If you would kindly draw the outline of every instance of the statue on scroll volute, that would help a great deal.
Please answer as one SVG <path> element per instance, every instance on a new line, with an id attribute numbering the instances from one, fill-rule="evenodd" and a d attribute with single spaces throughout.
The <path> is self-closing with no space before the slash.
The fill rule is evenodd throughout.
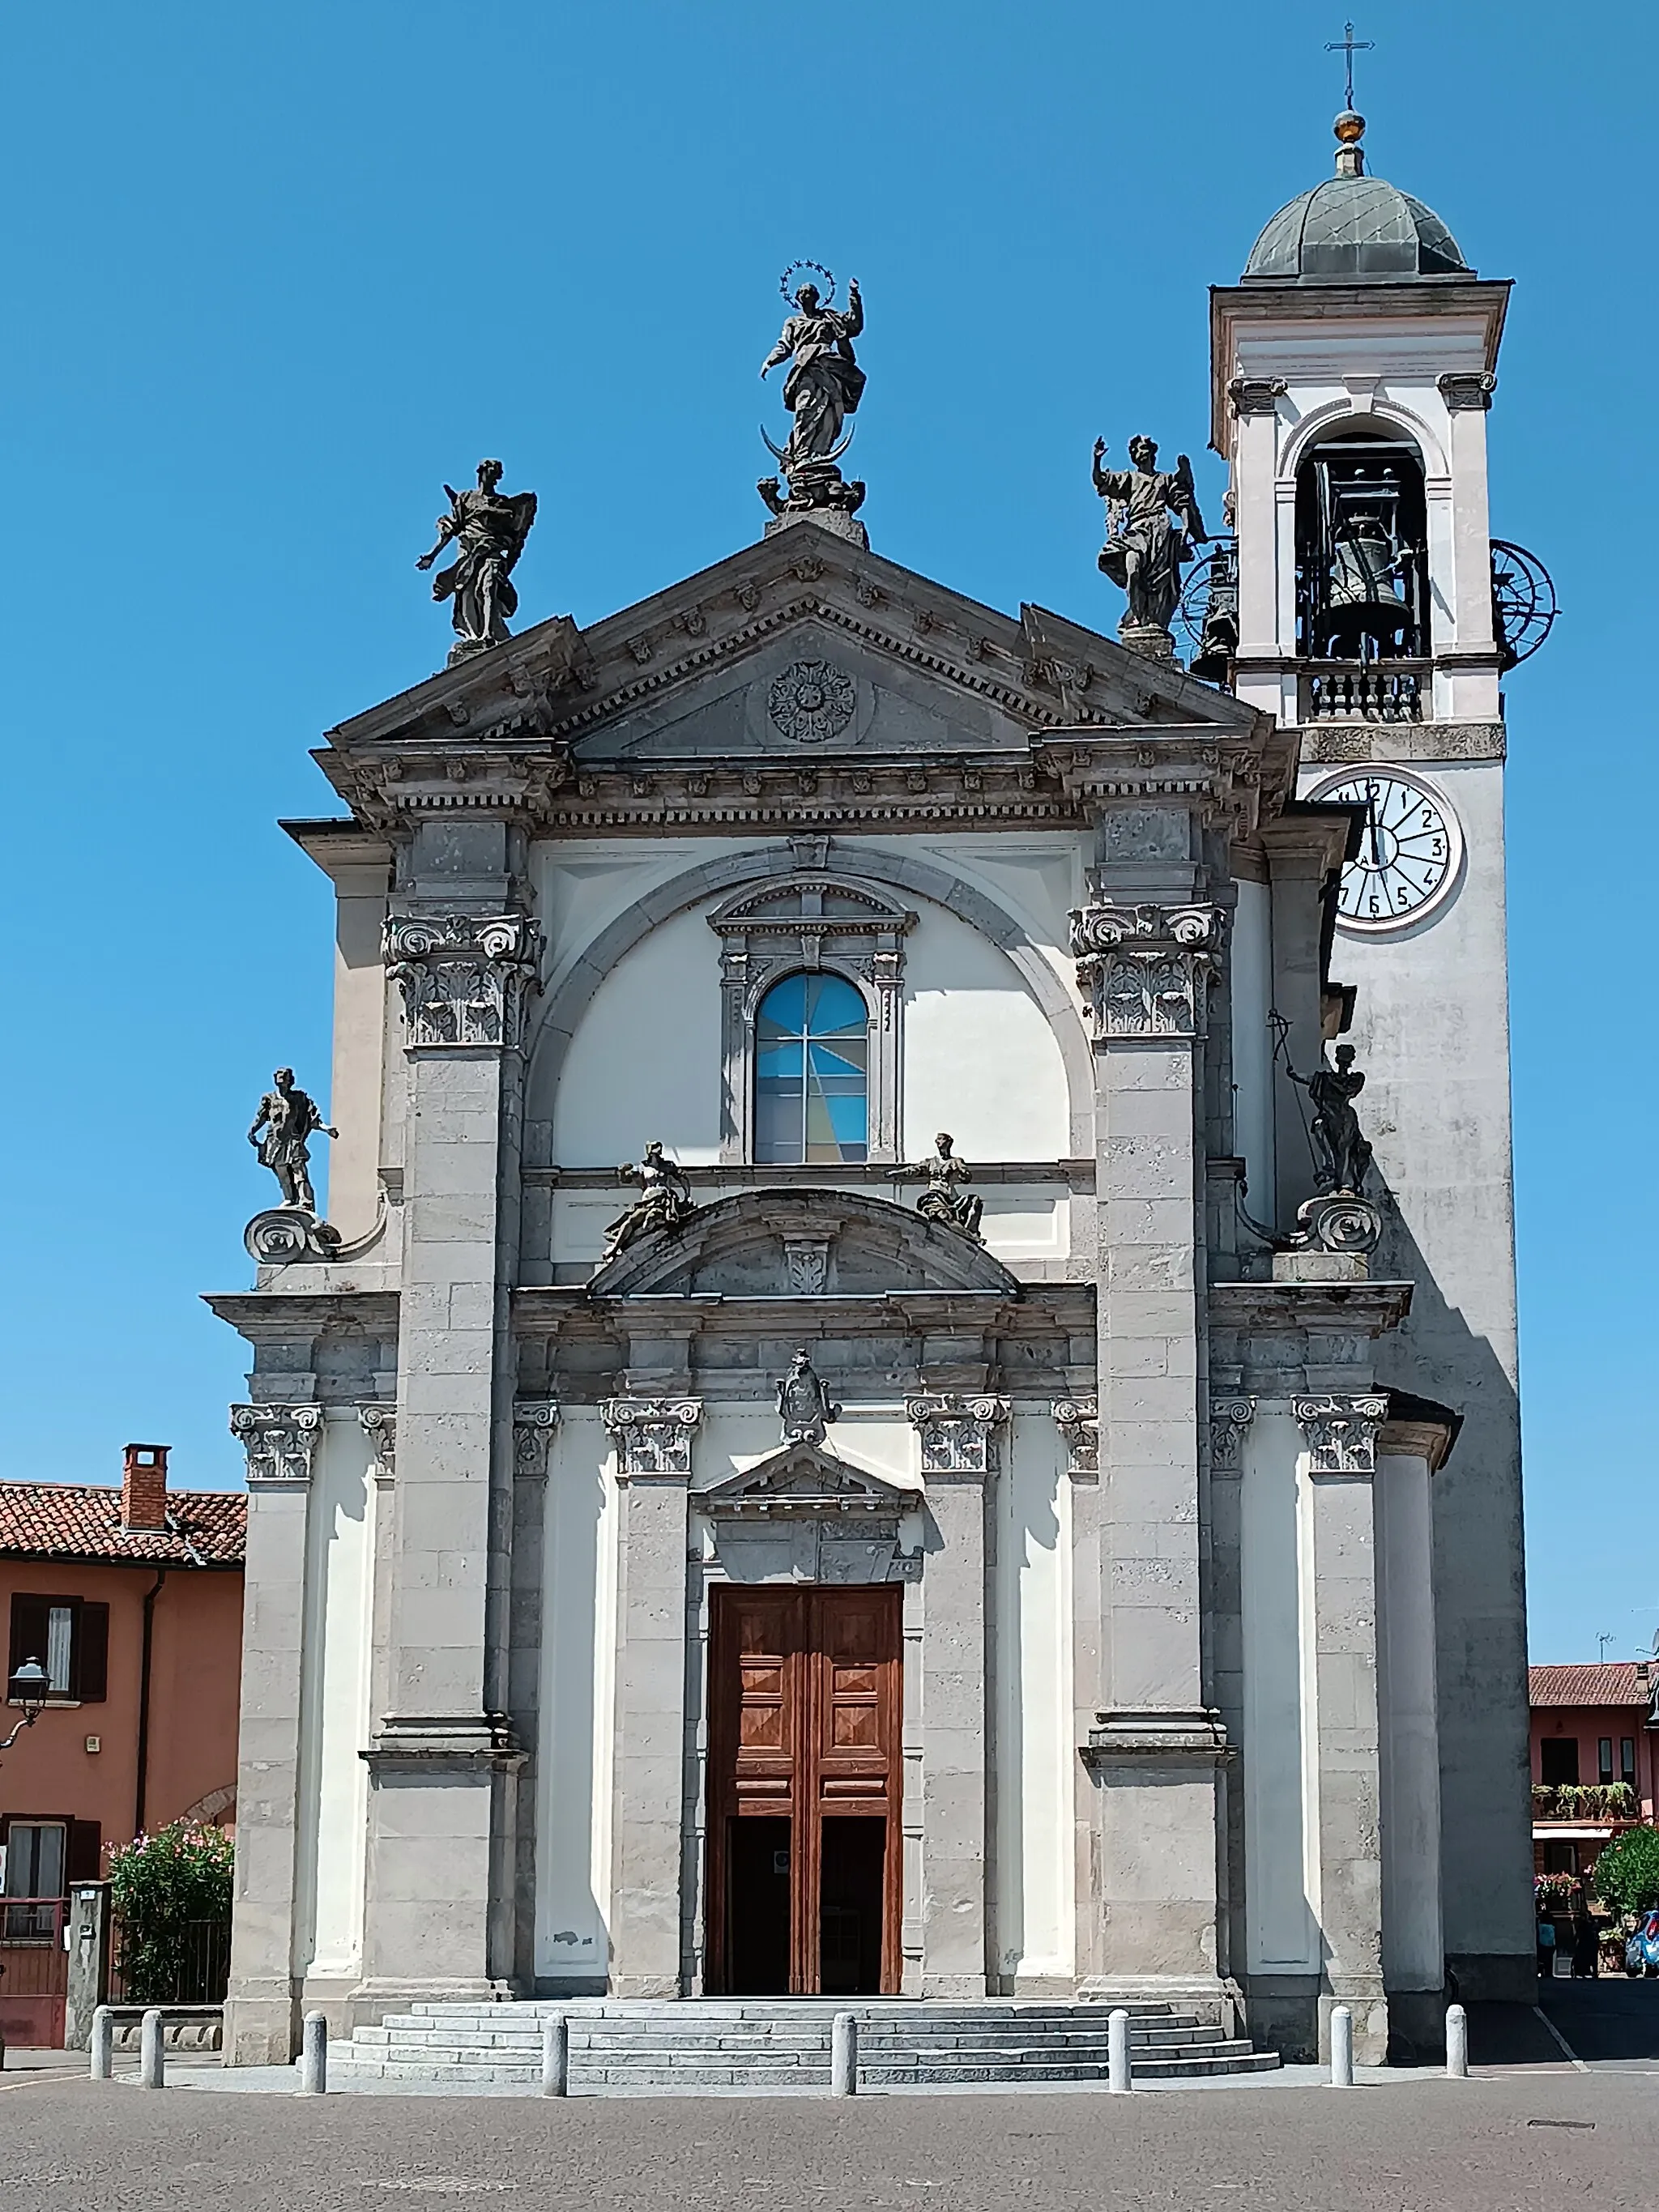
<path id="1" fill-rule="evenodd" d="M 456 641 L 447 658 L 451 665 L 508 638 L 507 618 L 517 613 L 518 596 L 510 579 L 536 516 L 538 501 L 535 493 L 501 494 L 501 462 L 488 459 L 478 463 L 476 489 L 459 491 L 445 483 L 451 512 L 437 519 L 435 544 L 415 563 L 421 571 L 429 570 L 447 547 L 453 544 L 459 557 L 434 577 L 433 599 L 451 600 Z"/>
<path id="2" fill-rule="evenodd" d="M 951 1133 L 941 1131 L 935 1135 L 936 1152 L 931 1158 L 905 1170 L 907 1176 L 925 1179 L 927 1186 L 917 1199 L 916 1210 L 925 1218 L 952 1226 L 969 1236 L 979 1238 L 983 1199 L 960 1188 L 973 1180 L 968 1164 L 955 1154 Z"/>
<path id="3" fill-rule="evenodd" d="M 785 1443 L 802 1442 L 820 1445 L 824 1440 L 827 1425 L 840 1419 L 843 1407 L 831 1401 L 823 1383 L 813 1370 L 805 1347 L 799 1347 L 794 1354 L 786 1376 L 776 1384 L 778 1410 Z"/>
<path id="4" fill-rule="evenodd" d="M 617 1170 L 618 1181 L 638 1182 L 641 1195 L 609 1225 L 600 1265 L 606 1263 L 652 1230 L 677 1228 L 696 1210 L 684 1174 L 676 1163 L 666 1158 L 660 1140 L 648 1142 L 639 1166 L 626 1163 Z"/>
<path id="5" fill-rule="evenodd" d="M 1311 1136 L 1316 1158 L 1316 1178 L 1321 1191 L 1358 1195 L 1373 1158 L 1372 1147 L 1362 1133 L 1353 1102 L 1364 1085 L 1364 1075 L 1352 1067 L 1356 1049 L 1349 1043 L 1337 1046 L 1334 1070 L 1322 1062 L 1310 1077 L 1301 1076 L 1286 1064 L 1285 1071 L 1291 1080 L 1306 1091 L 1314 1113 Z"/>
<path id="6" fill-rule="evenodd" d="M 1171 620 L 1181 595 L 1182 567 L 1191 557 L 1193 546 L 1208 542 L 1196 497 L 1190 461 L 1182 453 L 1173 473 L 1157 469 L 1158 446 L 1149 438 L 1138 434 L 1129 441 L 1130 469 L 1123 471 L 1103 468 L 1106 444 L 1097 438 L 1093 452 L 1093 481 L 1097 492 L 1107 503 L 1107 538 L 1097 561 L 1101 570 L 1127 595 L 1128 606 L 1118 634 L 1123 641 L 1158 653 L 1169 646 Z"/>
<path id="7" fill-rule="evenodd" d="M 316 1216 L 316 1200 L 309 1171 L 309 1139 L 317 1133 L 333 1139 L 338 1133 L 324 1121 L 320 1110 L 308 1095 L 296 1087 L 292 1069 L 278 1068 L 273 1074 L 274 1089 L 264 1096 L 247 1135 L 261 1161 L 277 1178 L 283 1206 Z"/>

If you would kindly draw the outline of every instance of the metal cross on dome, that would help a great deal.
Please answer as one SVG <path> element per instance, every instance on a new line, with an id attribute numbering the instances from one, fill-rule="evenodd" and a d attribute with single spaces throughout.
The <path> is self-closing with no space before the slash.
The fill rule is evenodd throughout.
<path id="1" fill-rule="evenodd" d="M 1353 56 L 1356 52 L 1374 50 L 1374 41 L 1354 40 L 1354 24 L 1350 20 L 1345 23 L 1345 40 L 1340 42 L 1327 42 L 1325 50 L 1328 52 L 1344 52 L 1346 58 L 1346 108 L 1352 112 L 1354 107 L 1353 74 Z"/>

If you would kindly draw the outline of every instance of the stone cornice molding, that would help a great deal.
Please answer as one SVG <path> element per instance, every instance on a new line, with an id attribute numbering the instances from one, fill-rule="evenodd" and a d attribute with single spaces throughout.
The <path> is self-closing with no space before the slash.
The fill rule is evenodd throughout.
<path id="1" fill-rule="evenodd" d="M 1073 1481 L 1095 1481 L 1099 1475 L 1098 1403 L 1094 1395 L 1053 1401 L 1050 1410 L 1067 1453 L 1066 1473 Z"/>
<path id="2" fill-rule="evenodd" d="M 1354 1280 L 1298 1282 L 1242 1281 L 1214 1282 L 1208 1288 L 1212 1327 L 1251 1335 L 1268 1336 L 1292 1334 L 1373 1339 L 1399 1326 L 1410 1309 L 1414 1286 L 1412 1283 Z"/>
<path id="3" fill-rule="evenodd" d="M 312 1479 L 316 1447 L 323 1429 L 324 1412 L 316 1403 L 295 1404 L 235 1404 L 230 1409 L 229 1425 L 246 1451 L 247 1483 L 251 1492 L 306 1490 Z"/>
<path id="4" fill-rule="evenodd" d="M 1437 386 L 1449 412 L 1490 410 L 1498 380 L 1493 371 L 1445 372 L 1437 377 Z"/>
<path id="5" fill-rule="evenodd" d="M 520 1480 L 543 1480 L 547 1475 L 553 1432 L 561 1417 L 559 1403 L 554 1399 L 538 1400 L 520 1400 L 514 1402 L 513 1418 L 514 1477 Z"/>
<path id="6" fill-rule="evenodd" d="M 405 1050 L 517 1049 L 523 1040 L 526 999 L 538 988 L 542 933 L 538 921 L 522 913 L 485 915 L 453 911 L 434 915 L 393 915 L 385 923 L 383 951 L 388 978 L 398 986 L 405 1006 Z"/>
<path id="7" fill-rule="evenodd" d="M 1243 1448 L 1245 1433 L 1256 1412 L 1256 1400 L 1250 1395 L 1212 1396 L 1210 1409 L 1210 1466 L 1212 1476 L 1236 1477 L 1242 1473 Z"/>
<path id="8" fill-rule="evenodd" d="M 601 1403 L 601 1420 L 615 1438 L 618 1482 L 661 1480 L 690 1484 L 692 1436 L 702 1418 L 702 1401 L 689 1398 L 659 1399 L 617 1398 Z"/>
<path id="9" fill-rule="evenodd" d="M 1188 904 L 1165 907 L 1147 902 L 1128 905 L 1098 901 L 1070 914 L 1070 946 L 1078 962 L 1078 983 L 1091 1007 L 1097 1046 L 1119 1040 L 1196 1040 L 1205 1034 L 1207 984 L 1217 968 L 1226 931 L 1226 910 L 1216 905 Z"/>
<path id="10" fill-rule="evenodd" d="M 1376 1438 L 1389 1410 L 1386 1392 L 1299 1396 L 1292 1401 L 1292 1413 L 1304 1434 L 1311 1478 L 1370 1478 L 1375 1474 Z"/>
<path id="11" fill-rule="evenodd" d="M 1229 1743 L 1221 1712 L 1212 1708 L 1188 1711 L 1124 1711 L 1098 1712 L 1080 1754 L 1091 1770 L 1119 1760 L 1167 1762 L 1176 1765 L 1215 1765 L 1233 1759 L 1237 1748 Z"/>
<path id="12" fill-rule="evenodd" d="M 937 1480 L 977 1479 L 994 1471 L 994 1432 L 1011 1417 L 1012 1402 L 1008 1398 L 992 1395 L 944 1392 L 916 1395 L 906 1400 L 906 1418 L 919 1430 L 923 1477 Z"/>

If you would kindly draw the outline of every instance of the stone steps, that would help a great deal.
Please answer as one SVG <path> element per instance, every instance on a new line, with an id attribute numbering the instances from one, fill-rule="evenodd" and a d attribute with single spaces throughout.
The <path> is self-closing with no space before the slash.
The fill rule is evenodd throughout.
<path id="1" fill-rule="evenodd" d="M 417 2006 L 330 2046 L 331 2073 L 341 2081 L 421 2081 L 460 2087 L 532 2088 L 539 2084 L 543 2019 L 562 2013 L 569 2024 L 570 2087 L 575 2092 L 733 2089 L 815 2094 L 829 2087 L 831 2026 L 837 2010 L 852 2010 L 860 2021 L 860 2082 L 871 2087 L 1105 2080 L 1108 2072 L 1107 2008 L 1104 2004 L 827 2000 L 587 2001 Z M 1142 2003 L 1130 2008 L 1133 2068 L 1142 2080 L 1180 2080 L 1273 2069 L 1279 2061 L 1189 2012 Z"/>

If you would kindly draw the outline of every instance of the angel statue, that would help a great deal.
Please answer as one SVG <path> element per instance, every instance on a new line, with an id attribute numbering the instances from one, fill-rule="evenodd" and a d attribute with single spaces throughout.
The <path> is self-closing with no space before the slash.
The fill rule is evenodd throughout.
<path id="1" fill-rule="evenodd" d="M 639 1166 L 626 1163 L 617 1170 L 618 1182 L 635 1182 L 641 1188 L 641 1196 L 609 1225 L 600 1265 L 605 1264 L 650 1231 L 678 1228 L 696 1209 L 685 1176 L 677 1164 L 665 1158 L 662 1142 L 653 1139 L 647 1145 Z"/>
<path id="2" fill-rule="evenodd" d="M 863 501 L 865 486 L 844 482 L 837 462 L 849 439 L 842 435 L 847 419 L 857 410 L 867 379 L 856 362 L 853 343 L 865 326 L 861 299 L 856 279 L 849 283 L 848 304 L 839 311 L 833 305 L 834 279 L 822 270 L 830 284 L 829 301 L 811 281 L 802 283 L 793 295 L 795 310 L 786 320 L 780 338 L 760 367 L 763 380 L 773 368 L 789 362 L 782 398 L 793 419 L 790 434 L 782 449 L 765 440 L 781 465 L 790 490 L 787 501 L 780 497 L 776 478 L 763 479 L 758 489 L 775 514 L 791 507 L 840 507 L 850 514 Z M 787 295 L 787 271 L 782 287 Z"/>
<path id="3" fill-rule="evenodd" d="M 1120 471 L 1103 468 L 1107 446 L 1098 438 L 1094 446 L 1093 479 L 1096 490 L 1107 503 L 1108 536 L 1097 562 L 1102 571 L 1128 596 L 1128 608 L 1118 630 L 1121 641 L 1162 657 L 1173 652 L 1169 627 L 1182 591 L 1182 567 L 1191 558 L 1193 545 L 1209 543 L 1198 506 L 1189 458 L 1182 453 L 1173 474 L 1157 470 L 1158 445 L 1149 438 L 1139 434 L 1129 440 L 1130 470 Z M 1179 528 L 1169 520 L 1170 512 L 1179 518 Z"/>
<path id="4" fill-rule="evenodd" d="M 936 1135 L 936 1152 L 930 1159 L 903 1170 L 907 1176 L 926 1178 L 927 1187 L 917 1199 L 917 1212 L 925 1218 L 955 1227 L 969 1237 L 979 1237 L 983 1200 L 957 1187 L 972 1182 L 969 1167 L 953 1152 L 953 1136 L 942 1131 Z"/>
<path id="5" fill-rule="evenodd" d="M 459 558 L 433 578 L 434 600 L 450 599 L 456 641 L 448 655 L 449 666 L 507 638 L 507 618 L 517 613 L 518 596 L 510 579 L 536 516 L 537 495 L 530 491 L 507 495 L 498 491 L 504 468 L 499 460 L 487 459 L 477 464 L 477 489 L 459 491 L 445 483 L 451 512 L 437 519 L 435 544 L 415 563 L 423 572 L 430 569 L 447 545 L 458 547 Z"/>

